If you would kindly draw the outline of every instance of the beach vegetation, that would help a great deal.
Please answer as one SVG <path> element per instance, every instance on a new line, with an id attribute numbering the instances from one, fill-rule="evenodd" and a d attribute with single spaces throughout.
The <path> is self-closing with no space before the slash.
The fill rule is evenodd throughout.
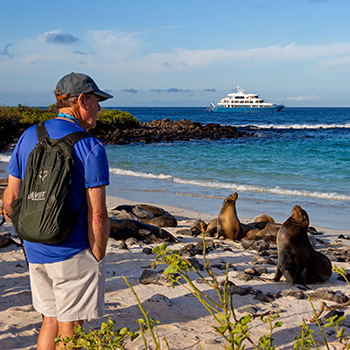
<path id="1" fill-rule="evenodd" d="M 23 106 L 19 104 L 17 107 L 0 107 L 0 125 L 7 124 L 5 125 L 16 124 L 22 124 L 28 126 L 54 118 L 56 116 L 56 112 L 55 105 L 51 105 L 46 109 L 42 109 L 38 107 L 31 107 Z"/>
<path id="2" fill-rule="evenodd" d="M 120 129 L 133 128 L 138 127 L 139 123 L 139 121 L 129 113 L 128 112 L 114 109 L 109 110 L 105 109 L 99 112 L 98 116 L 98 120 L 103 122 L 107 124 L 111 124 L 117 128 Z"/>
<path id="3" fill-rule="evenodd" d="M 25 126 L 30 126 L 56 117 L 58 111 L 55 105 L 51 105 L 46 108 L 32 107 L 24 106 L 19 104 L 17 107 L 8 107 L 4 106 L 0 107 L 0 130 L 5 129 L 8 125 L 15 124 L 22 124 Z M 108 124 L 112 124 L 117 128 L 127 128 L 136 127 L 139 125 L 139 121 L 129 113 L 124 111 L 114 109 L 108 110 L 102 109 L 98 115 L 98 120 Z"/>
<path id="4" fill-rule="evenodd" d="M 157 254 L 154 262 L 153 267 L 164 264 L 167 266 L 163 272 L 171 281 L 173 287 L 177 284 L 181 286 L 197 298 L 200 303 L 205 307 L 214 320 L 216 325 L 214 327 L 222 340 L 222 346 L 224 350 L 244 349 L 248 341 L 255 350 L 272 350 L 276 348 L 273 344 L 273 330 L 283 325 L 283 322 L 275 321 L 280 316 L 273 311 L 265 315 L 260 316 L 260 321 L 269 325 L 269 332 L 260 338 L 257 344 L 253 341 L 249 330 L 249 326 L 253 319 L 252 315 L 248 315 L 238 318 L 234 310 L 229 277 L 229 263 L 226 264 L 226 270 L 223 282 L 219 282 L 209 265 L 209 261 L 206 255 L 206 241 L 202 233 L 203 249 L 203 255 L 204 269 L 209 277 L 207 278 L 191 264 L 189 260 L 180 255 L 178 250 L 171 251 L 166 243 L 153 249 L 153 253 Z M 190 272 L 194 272 L 202 282 L 201 285 L 205 284 L 215 291 L 215 297 L 210 296 L 195 285 L 189 274 Z"/>
<path id="5" fill-rule="evenodd" d="M 160 265 L 167 265 L 163 273 L 170 279 L 172 287 L 180 285 L 197 298 L 200 303 L 204 306 L 215 321 L 215 330 L 221 338 L 221 348 L 227 350 L 244 350 L 248 344 L 254 350 L 275 350 L 273 333 L 275 329 L 283 326 L 283 322 L 279 321 L 279 314 L 273 310 L 259 316 L 260 321 L 268 325 L 267 333 L 254 342 L 251 338 L 251 324 L 256 315 L 248 315 L 238 318 L 233 307 L 232 298 L 228 276 L 229 265 L 227 264 L 223 283 L 219 282 L 209 266 L 209 261 L 206 256 L 206 242 L 202 233 L 204 269 L 210 278 L 207 278 L 193 266 L 189 260 L 179 254 L 178 250 L 171 251 L 166 243 L 153 249 L 153 253 L 157 254 L 153 264 L 154 268 Z M 152 349 L 160 350 L 165 349 L 170 350 L 171 348 L 164 337 L 162 345 L 156 327 L 160 322 L 150 317 L 148 311 L 145 311 L 135 291 L 124 276 L 122 276 L 130 290 L 131 290 L 144 317 L 135 321 L 139 326 L 139 331 L 131 331 L 127 328 L 115 329 L 115 321 L 110 319 L 102 324 L 100 329 L 86 332 L 83 327 L 78 326 L 75 331 L 75 336 L 63 338 L 59 337 L 55 340 L 57 345 L 63 346 L 63 350 L 83 347 L 90 350 L 119 349 L 127 349 L 126 341 L 133 341 L 141 334 L 145 350 Z M 326 320 L 323 327 L 309 295 L 307 295 L 314 314 L 314 319 L 322 335 L 324 347 L 330 350 L 330 345 L 327 340 L 324 328 L 333 328 L 340 343 L 344 349 L 350 349 L 350 340 L 345 335 L 341 323 L 345 320 L 345 316 L 334 316 Z M 314 337 L 315 331 L 303 320 L 299 330 L 293 338 L 294 342 L 291 349 L 295 350 L 320 349 L 321 345 L 317 344 Z M 202 282 L 211 287 L 215 292 L 215 297 L 209 296 L 209 293 L 197 288 L 190 276 L 190 272 L 195 272 Z M 343 277 L 350 287 L 346 272 L 343 268 L 334 267 L 333 270 Z M 148 344 L 146 334 L 150 333 L 152 344 Z M 204 350 L 199 341 L 198 342 L 199 349 Z M 161 346 L 165 343 L 165 348 Z"/>
<path id="6" fill-rule="evenodd" d="M 64 350 L 78 348 L 78 349 L 82 348 L 92 350 L 117 349 L 125 349 L 124 344 L 125 340 L 129 338 L 133 340 L 138 337 L 138 333 L 132 332 L 126 327 L 118 329 L 115 329 L 115 322 L 110 317 L 107 322 L 103 322 L 100 329 L 96 330 L 89 330 L 87 333 L 82 326 L 77 326 L 75 329 L 75 335 L 71 337 L 66 337 L 62 339 L 60 335 L 56 339 L 56 345 L 62 347 L 60 348 Z"/>
<path id="7" fill-rule="evenodd" d="M 38 107 L 31 107 L 23 106 L 19 104 L 17 107 L 0 107 L 0 126 L 4 125 L 23 124 L 24 126 L 28 126 L 36 124 L 53 118 L 56 116 L 56 112 L 55 105 L 52 105 L 45 109 L 42 109 Z"/>

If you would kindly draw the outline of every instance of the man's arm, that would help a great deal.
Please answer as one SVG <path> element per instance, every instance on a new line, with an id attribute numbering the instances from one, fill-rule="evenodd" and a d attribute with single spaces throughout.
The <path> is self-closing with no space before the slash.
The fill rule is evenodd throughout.
<path id="1" fill-rule="evenodd" d="M 14 177 L 11 175 L 9 175 L 8 182 L 8 184 L 4 192 L 3 199 L 3 212 L 6 220 L 11 221 L 11 217 L 14 199 L 15 200 L 18 198 L 20 191 L 21 186 L 23 181 L 19 178 Z"/>
<path id="2" fill-rule="evenodd" d="M 106 205 L 106 191 L 105 186 L 98 186 L 100 187 L 88 188 L 86 191 L 87 195 L 88 215 L 88 237 L 91 250 L 93 254 L 98 261 L 101 261 L 105 255 L 107 243 L 109 235 L 109 220 Z"/>

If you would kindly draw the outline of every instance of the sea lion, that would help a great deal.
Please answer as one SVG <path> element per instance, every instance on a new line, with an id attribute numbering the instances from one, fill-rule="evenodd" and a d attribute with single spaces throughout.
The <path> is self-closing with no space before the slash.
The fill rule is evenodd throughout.
<path id="1" fill-rule="evenodd" d="M 259 215 L 254 218 L 252 222 L 254 223 L 261 222 L 273 222 L 271 223 L 275 222 L 273 218 L 271 216 L 264 214 L 260 215 Z"/>
<path id="2" fill-rule="evenodd" d="M 163 209 L 152 205 L 146 204 L 137 204 L 136 206 L 140 208 L 146 209 L 147 210 L 153 214 L 155 216 L 163 216 L 168 214 L 170 213 Z"/>
<path id="3" fill-rule="evenodd" d="M 114 211 L 126 211 L 124 212 L 130 213 L 137 217 L 139 219 L 151 219 L 155 216 L 148 210 L 134 205 L 120 205 L 115 208 L 111 210 Z"/>
<path id="4" fill-rule="evenodd" d="M 3 214 L 2 207 L 3 206 L 2 203 L 3 195 L 8 183 L 8 179 L 6 178 L 4 179 L 0 178 L 0 212 L 1 216 Z"/>
<path id="5" fill-rule="evenodd" d="M 16 241 L 11 238 L 10 235 L 9 235 L 4 234 L 0 235 L 0 248 L 1 248 L 5 247 L 11 244 L 13 244 L 17 246 L 21 246 L 21 244 L 16 242 Z"/>
<path id="6" fill-rule="evenodd" d="M 239 219 L 238 218 L 236 210 L 236 201 L 239 195 L 235 192 L 229 196 L 225 199 L 222 206 L 218 217 L 217 228 L 218 237 L 222 236 L 229 239 L 234 240 L 240 240 L 243 236 Z"/>
<path id="7" fill-rule="evenodd" d="M 277 234 L 282 225 L 283 224 L 272 222 L 266 222 L 264 228 L 260 230 L 256 229 L 253 229 L 247 232 L 245 235 L 249 240 L 264 240 L 273 244 L 276 244 L 276 240 Z"/>
<path id="8" fill-rule="evenodd" d="M 109 210 L 110 214 L 113 214 L 117 220 L 125 220 L 123 219 L 137 220 L 143 223 L 153 225 L 159 227 L 177 227 L 177 221 L 175 217 L 168 212 L 160 208 L 150 205 L 142 204 L 140 205 L 120 205 L 115 208 Z"/>
<path id="9" fill-rule="evenodd" d="M 163 241 L 170 242 L 175 242 L 178 240 L 167 231 L 161 228 L 151 225 L 135 220 L 118 220 L 112 217 L 109 217 L 110 229 L 110 237 L 119 240 L 125 240 L 132 237 L 142 241 L 153 242 L 159 242 Z"/>
<path id="10" fill-rule="evenodd" d="M 305 285 L 309 283 L 325 282 L 329 279 L 332 273 L 332 265 L 330 260 L 324 255 L 314 250 L 309 240 L 307 232 L 309 224 L 309 218 L 307 213 L 297 204 L 293 209 L 293 213 L 282 225 L 277 234 L 278 262 L 275 275 L 273 279 L 276 283 L 283 275 L 289 283 Z"/>
<path id="11" fill-rule="evenodd" d="M 203 233 L 206 229 L 208 225 L 207 224 L 204 220 L 200 219 L 198 219 L 191 225 L 190 230 L 193 236 L 197 236 Z"/>
<path id="12" fill-rule="evenodd" d="M 177 227 L 177 222 L 176 218 L 170 215 L 166 215 L 162 216 L 157 216 L 153 218 L 149 219 L 144 219 L 140 220 L 141 222 L 159 227 Z"/>
<path id="13" fill-rule="evenodd" d="M 206 228 L 205 233 L 206 236 L 214 237 L 217 233 L 217 225 L 218 219 L 216 218 L 214 218 L 208 225 Z"/>

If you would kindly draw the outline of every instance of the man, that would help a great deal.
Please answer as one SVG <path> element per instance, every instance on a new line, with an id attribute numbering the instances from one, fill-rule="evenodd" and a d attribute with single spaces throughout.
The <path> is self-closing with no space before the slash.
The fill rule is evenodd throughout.
<path id="1" fill-rule="evenodd" d="M 70 210 L 75 213 L 81 209 L 74 229 L 62 243 L 46 244 L 23 241 L 28 263 L 33 303 L 34 308 L 43 315 L 43 321 L 37 344 L 37 350 L 47 350 L 56 349 L 55 339 L 59 334 L 63 337 L 74 335 L 74 326 L 83 324 L 84 320 L 102 316 L 104 311 L 104 289 L 105 273 L 103 264 L 109 232 L 108 217 L 106 206 L 106 193 L 105 186 L 109 184 L 109 171 L 106 153 L 103 144 L 91 136 L 77 142 L 74 146 L 74 163 L 68 197 Z M 113 97 L 99 89 L 91 77 L 78 73 L 72 73 L 65 76 L 58 82 L 55 92 L 59 113 L 57 117 L 45 123 L 50 138 L 57 139 L 76 131 L 84 131 L 95 127 L 98 112 L 100 108 L 99 102 Z M 8 167 L 9 179 L 3 198 L 3 207 L 5 218 L 10 220 L 14 200 L 18 197 L 24 176 L 28 155 L 38 142 L 35 126 L 25 131 L 16 145 Z"/>

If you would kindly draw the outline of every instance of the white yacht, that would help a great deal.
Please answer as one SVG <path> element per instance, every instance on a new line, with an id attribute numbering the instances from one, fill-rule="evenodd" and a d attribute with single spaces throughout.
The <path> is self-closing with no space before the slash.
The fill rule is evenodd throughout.
<path id="1" fill-rule="evenodd" d="M 276 111 L 280 111 L 284 108 L 284 104 L 275 104 L 266 102 L 262 99 L 256 94 L 248 94 L 243 92 L 245 91 L 238 86 L 236 86 L 237 93 L 231 93 L 227 95 L 228 96 L 223 98 L 215 105 L 214 103 L 210 103 L 210 107 L 209 110 L 217 112 L 237 112 Z"/>

